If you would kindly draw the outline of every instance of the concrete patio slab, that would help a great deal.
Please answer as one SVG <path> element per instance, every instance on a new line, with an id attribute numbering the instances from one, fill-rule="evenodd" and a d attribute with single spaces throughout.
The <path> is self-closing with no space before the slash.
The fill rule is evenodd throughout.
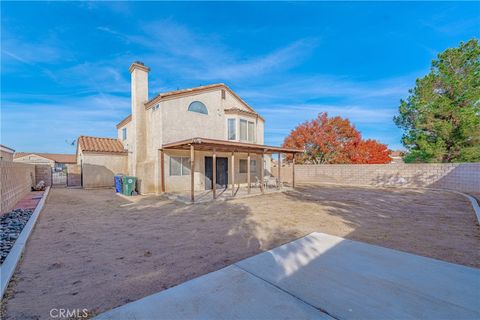
<path id="1" fill-rule="evenodd" d="M 480 318 L 480 269 L 471 268 L 320 233 L 313 233 L 305 237 L 242 261 L 228 267 L 187 282 L 178 286 L 125 305 L 100 315 L 95 319 L 287 319 L 331 319 L 330 316 L 339 319 L 469 319 Z"/>
<path id="2" fill-rule="evenodd" d="M 317 308 L 324 310 L 335 318 L 344 319 L 476 319 L 480 318 L 480 270 L 359 242 L 319 233 L 313 233 L 303 238 L 239 262 L 237 266 L 288 292 L 294 296 Z"/>
<path id="3" fill-rule="evenodd" d="M 327 315 L 264 281 L 234 266 L 230 266 L 218 271 L 208 274 L 167 290 L 133 302 L 99 315 L 94 319 L 133 319 L 137 320 L 166 319 L 333 319 Z"/>

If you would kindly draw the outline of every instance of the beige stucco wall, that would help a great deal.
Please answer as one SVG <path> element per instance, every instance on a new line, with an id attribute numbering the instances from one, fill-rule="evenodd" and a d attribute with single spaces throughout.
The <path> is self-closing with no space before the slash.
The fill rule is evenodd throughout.
<path id="1" fill-rule="evenodd" d="M 226 95 L 226 99 L 222 99 L 221 94 L 221 88 L 207 92 L 199 93 L 186 96 L 173 98 L 169 100 L 162 101 L 158 110 L 152 113 L 152 117 L 157 117 L 155 113 L 161 113 L 162 133 L 162 143 L 164 144 L 181 140 L 197 137 L 225 140 L 227 139 L 227 118 L 239 118 L 235 115 L 226 115 L 223 109 L 236 107 L 241 109 L 248 110 L 243 104 L 236 103 L 227 90 Z M 195 101 L 200 101 L 208 108 L 208 115 L 188 111 L 188 106 Z M 247 117 L 252 121 L 255 117 Z M 238 130 L 238 122 L 237 124 L 237 132 Z"/>
<path id="2" fill-rule="evenodd" d="M 121 154 L 119 155 L 111 153 L 85 153 L 79 152 L 79 157 L 82 164 L 83 186 L 85 188 L 97 188 L 110 187 L 114 186 L 114 174 L 128 174 L 128 163 L 126 154 Z"/>
<path id="3" fill-rule="evenodd" d="M 248 111 L 248 108 L 235 97 L 226 90 L 225 100 L 221 98 L 221 89 L 218 88 L 210 91 L 162 100 L 158 109 L 151 108 L 145 111 L 146 145 L 146 160 L 154 160 L 158 149 L 164 144 L 191 138 L 198 137 L 225 140 L 227 139 L 227 119 L 232 118 L 237 119 L 237 138 L 239 138 L 239 119 L 245 119 L 256 123 L 256 143 L 260 144 L 264 144 L 264 121 L 253 116 L 228 114 L 223 113 L 225 108 L 239 108 Z M 133 120 L 117 129 L 117 135 L 124 145 L 129 147 L 129 151 L 135 152 L 135 133 Z M 195 101 L 199 101 L 205 104 L 208 110 L 208 115 L 188 111 L 188 106 Z M 127 141 L 122 141 L 122 129 L 127 127 Z"/>
<path id="4" fill-rule="evenodd" d="M 133 125 L 131 120 L 130 122 L 129 122 L 123 126 L 117 129 L 117 136 L 119 140 L 120 141 L 121 141 L 125 149 L 128 150 L 128 174 L 133 175 L 133 174 L 136 169 L 134 165 L 135 158 L 133 150 L 134 150 L 135 144 L 134 137 L 135 139 L 135 133 L 133 130 Z M 123 141 L 122 135 L 122 131 L 123 127 L 127 129 L 127 139 Z"/>

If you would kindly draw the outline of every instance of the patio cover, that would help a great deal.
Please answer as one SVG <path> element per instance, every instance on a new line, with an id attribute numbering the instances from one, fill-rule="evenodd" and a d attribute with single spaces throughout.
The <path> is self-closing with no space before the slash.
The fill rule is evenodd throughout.
<path id="1" fill-rule="evenodd" d="M 262 158 L 266 154 L 278 153 L 278 178 L 280 182 L 281 162 L 281 153 L 293 154 L 292 169 L 292 187 L 295 187 L 295 154 L 304 152 L 303 150 L 286 148 L 248 143 L 224 140 L 210 139 L 197 137 L 166 144 L 160 149 L 161 177 L 161 191 L 165 193 L 165 183 L 164 154 L 164 150 L 190 150 L 191 180 L 191 202 L 194 203 L 194 176 L 195 160 L 194 151 L 211 151 L 213 154 L 213 179 L 212 183 L 213 189 L 213 199 L 216 199 L 216 156 L 217 152 L 231 152 L 231 169 L 234 173 L 235 169 L 234 153 L 248 153 L 247 162 L 247 183 L 248 193 L 250 193 L 251 184 L 250 177 L 250 153 L 257 154 L 261 154 Z M 231 175 L 232 196 L 235 196 L 235 174 Z M 261 173 L 260 182 L 262 193 L 264 192 L 263 184 L 264 182 L 264 175 Z M 263 161 L 260 161 L 260 172 L 263 172 Z"/>

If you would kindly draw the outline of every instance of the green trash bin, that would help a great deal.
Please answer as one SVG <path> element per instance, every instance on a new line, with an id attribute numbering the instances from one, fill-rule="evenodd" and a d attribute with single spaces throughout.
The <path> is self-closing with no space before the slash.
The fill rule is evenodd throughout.
<path id="1" fill-rule="evenodd" d="M 124 176 L 123 178 L 122 176 L 123 188 L 123 194 L 129 196 L 131 196 L 134 191 L 135 191 L 136 181 L 136 177 L 130 176 Z"/>

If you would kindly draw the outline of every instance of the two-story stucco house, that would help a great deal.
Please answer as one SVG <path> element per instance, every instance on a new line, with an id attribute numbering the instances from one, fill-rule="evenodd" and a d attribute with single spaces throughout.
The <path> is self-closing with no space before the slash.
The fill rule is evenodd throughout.
<path id="1" fill-rule="evenodd" d="M 224 84 L 215 84 L 164 93 L 149 98 L 148 87 L 148 77 L 150 69 L 140 62 L 135 62 L 130 66 L 132 109 L 131 114 L 117 124 L 118 139 L 80 137 L 77 150 L 78 160 L 84 167 L 84 181 L 89 181 L 86 170 L 89 165 L 97 168 L 97 172 L 121 173 L 136 176 L 138 180 L 138 189 L 140 193 L 157 193 L 175 191 L 192 191 L 199 190 L 214 189 L 243 185 L 249 187 L 253 182 L 262 180 L 265 172 L 269 165 L 267 154 L 278 153 L 295 153 L 301 151 L 264 145 L 264 118 Z"/>

